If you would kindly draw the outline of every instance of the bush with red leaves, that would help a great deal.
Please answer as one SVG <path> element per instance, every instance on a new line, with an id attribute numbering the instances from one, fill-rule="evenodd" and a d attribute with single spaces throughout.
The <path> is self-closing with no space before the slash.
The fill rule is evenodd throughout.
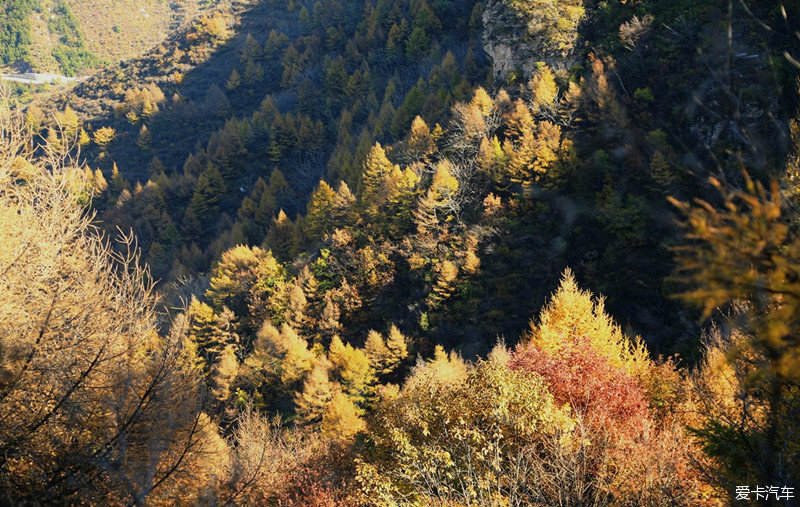
<path id="1" fill-rule="evenodd" d="M 533 345 L 523 345 L 515 351 L 510 362 L 512 368 L 525 370 L 537 373 L 545 379 L 551 392 L 558 403 L 569 404 L 573 411 L 582 417 L 585 423 L 595 428 L 606 427 L 627 433 L 635 431 L 642 426 L 634 423 L 648 417 L 648 404 L 645 393 L 637 380 L 622 369 L 611 364 L 608 360 L 579 338 L 575 338 L 557 354 L 551 354 Z"/>

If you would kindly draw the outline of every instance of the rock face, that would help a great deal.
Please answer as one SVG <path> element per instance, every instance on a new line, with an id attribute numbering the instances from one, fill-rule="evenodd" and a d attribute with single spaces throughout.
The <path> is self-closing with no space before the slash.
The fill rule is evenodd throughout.
<path id="1" fill-rule="evenodd" d="M 555 69 L 566 69 L 577 63 L 575 47 L 578 39 L 578 26 L 585 14 L 582 0 L 489 0 L 483 14 L 483 44 L 485 51 L 493 58 L 495 78 L 505 79 L 512 73 L 522 72 L 523 77 L 530 77 L 535 71 L 539 62 L 543 62 Z"/>

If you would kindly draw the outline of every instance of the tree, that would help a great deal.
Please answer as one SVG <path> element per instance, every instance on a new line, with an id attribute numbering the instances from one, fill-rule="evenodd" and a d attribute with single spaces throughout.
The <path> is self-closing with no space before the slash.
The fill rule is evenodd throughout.
<path id="1" fill-rule="evenodd" d="M 219 213 L 220 208 L 220 204 L 226 191 L 226 186 L 221 174 L 215 165 L 209 163 L 197 179 L 194 192 L 191 199 L 189 207 L 197 218 L 202 224 L 206 224 Z"/>
<path id="2" fill-rule="evenodd" d="M 198 352 L 204 359 L 203 363 L 206 370 L 216 362 L 217 356 L 226 345 L 223 337 L 216 325 L 216 319 L 213 309 L 209 306 L 193 298 L 187 310 L 187 315 L 189 322 L 189 327 L 188 336 L 195 344 Z"/>
<path id="3" fill-rule="evenodd" d="M 289 286 L 285 317 L 286 323 L 296 330 L 304 330 L 308 329 L 308 319 L 306 315 L 307 311 L 307 300 L 303 289 L 298 280 L 297 280 Z"/>
<path id="4" fill-rule="evenodd" d="M 145 150 L 149 149 L 152 141 L 152 136 L 148 129 L 147 129 L 146 125 L 142 125 L 142 126 L 137 137 L 137 145 L 140 149 Z"/>
<path id="5" fill-rule="evenodd" d="M 406 57 L 410 59 L 422 57 L 426 56 L 431 44 L 430 38 L 423 27 L 419 26 L 415 26 L 412 30 L 406 42 L 405 49 Z"/>
<path id="6" fill-rule="evenodd" d="M 408 354 L 407 350 L 406 339 L 395 325 L 391 325 L 387 340 L 377 331 L 371 330 L 368 334 L 365 344 L 365 352 L 373 369 L 378 373 L 382 375 L 388 375 L 395 371 L 402 361 L 406 359 Z"/>
<path id="7" fill-rule="evenodd" d="M 351 398 L 339 391 L 334 394 L 331 401 L 327 406 L 323 414 L 321 429 L 324 433 L 329 435 L 338 440 L 346 441 L 351 441 L 355 435 L 363 431 L 366 427 L 364 420 L 360 416 L 358 410 Z"/>
<path id="8" fill-rule="evenodd" d="M 395 370 L 408 356 L 407 339 L 394 324 L 390 328 L 386 342 L 386 344 L 389 352 L 387 365 L 391 370 Z"/>
<path id="9" fill-rule="evenodd" d="M 409 135 L 405 145 L 405 152 L 409 162 L 414 162 L 418 161 L 427 162 L 429 158 L 436 150 L 436 140 L 429 127 L 420 116 L 416 116 L 412 122 Z"/>
<path id="10" fill-rule="evenodd" d="M 324 305 L 322 313 L 316 324 L 319 336 L 321 342 L 329 342 L 338 334 L 342 327 L 340 321 L 340 309 L 338 304 L 333 299 L 329 291 L 324 296 Z"/>
<path id="11" fill-rule="evenodd" d="M 185 474 L 195 475 L 201 484 L 221 460 L 215 427 L 202 412 L 202 394 L 189 352 L 182 346 L 186 322 L 177 318 L 169 334 L 160 334 L 155 310 L 156 300 L 145 269 L 140 267 L 129 239 L 117 251 L 97 234 L 90 215 L 79 203 L 73 184 L 85 171 L 33 157 L 22 145 L 15 145 L 13 132 L 22 132 L 22 122 L 6 111 L 1 115 L 0 164 L 0 280 L 0 334 L 3 338 L 0 364 L 0 486 L 8 502 L 91 503 L 145 503 L 169 492 Z M 10 174 L 7 156 L 23 157 L 38 170 L 23 182 Z"/>
<path id="12" fill-rule="evenodd" d="M 389 356 L 389 350 L 387 347 L 384 339 L 380 333 L 374 330 L 370 330 L 365 341 L 364 349 L 366 354 L 373 369 L 378 373 L 383 374 L 387 365 Z"/>
<path id="13" fill-rule="evenodd" d="M 338 336 L 334 336 L 329 347 L 328 359 L 335 368 L 335 372 L 344 391 L 357 406 L 360 414 L 374 401 L 375 372 L 367 355 L 363 350 L 354 348 L 349 344 L 344 344 Z"/>
<path id="14" fill-rule="evenodd" d="M 537 496 L 526 491 L 525 472 L 515 473 L 525 452 L 533 459 L 533 446 L 538 431 L 546 432 L 568 427 L 569 420 L 565 412 L 554 405 L 541 381 L 527 373 L 510 371 L 498 358 L 469 368 L 460 358 L 437 347 L 434 358 L 428 361 L 420 361 L 400 392 L 385 391 L 378 413 L 368 433 L 377 450 L 358 466 L 359 479 L 366 494 L 379 505 L 390 505 L 402 498 L 422 504 L 470 504 L 491 505 L 495 502 L 509 502 L 513 495 L 517 500 L 512 505 L 532 504 Z"/>
<path id="15" fill-rule="evenodd" d="M 288 276 L 285 269 L 270 252 L 257 247 L 239 245 L 224 252 L 212 272 L 210 283 L 205 296 L 215 310 L 221 312 L 227 306 L 238 318 L 237 328 L 240 335 L 245 336 L 252 335 L 265 319 L 275 324 L 279 324 L 283 321 L 286 301 L 286 285 Z"/>
<path id="16" fill-rule="evenodd" d="M 336 198 L 336 194 L 330 186 L 324 181 L 320 180 L 318 187 L 312 194 L 307 207 L 306 223 L 310 237 L 318 238 L 327 231 L 331 223 L 333 203 Z"/>
<path id="17" fill-rule="evenodd" d="M 240 73 L 239 73 L 237 69 L 233 69 L 226 83 L 226 89 L 231 90 L 235 90 L 241 85 L 242 81 L 242 77 Z"/>
<path id="18" fill-rule="evenodd" d="M 94 132 L 94 141 L 100 148 L 104 150 L 108 145 L 115 137 L 115 130 L 110 127 L 102 127 Z"/>
<path id="19" fill-rule="evenodd" d="M 800 380 L 798 373 L 800 315 L 800 241 L 796 232 L 794 191 L 783 192 L 776 180 L 767 188 L 744 173 L 744 189 L 732 188 L 715 179 L 710 180 L 720 193 L 721 206 L 716 207 L 705 201 L 690 204 L 672 200 L 686 218 L 684 223 L 690 243 L 677 249 L 678 266 L 687 289 L 681 296 L 701 307 L 707 317 L 718 308 L 731 308 L 731 337 L 719 336 L 709 344 L 705 366 L 699 386 L 709 399 L 701 401 L 696 431 L 710 456 L 720 461 L 720 466 L 711 465 L 709 470 L 723 488 L 742 478 L 767 483 L 771 481 L 796 481 L 800 474 L 797 464 L 797 440 L 792 426 L 799 409 L 796 394 Z M 787 173 L 794 171 L 790 157 Z"/>
<path id="20" fill-rule="evenodd" d="M 336 390 L 335 384 L 330 381 L 328 371 L 330 364 L 326 361 L 317 361 L 304 383 L 301 391 L 297 393 L 294 400 L 298 415 L 303 422 L 307 424 L 316 424 L 322 421 L 324 412 L 332 401 Z"/>
<path id="21" fill-rule="evenodd" d="M 111 179 L 109 187 L 112 197 L 117 198 L 125 190 L 130 190 L 130 185 L 124 177 L 120 172 L 118 168 L 116 163 L 113 164 Z"/>
<path id="22" fill-rule="evenodd" d="M 365 160 L 363 167 L 359 197 L 359 201 L 362 206 L 374 209 L 379 204 L 380 198 L 379 192 L 384 176 L 390 172 L 395 166 L 388 159 L 385 151 L 380 143 L 376 143 L 370 150 Z"/>
<path id="23" fill-rule="evenodd" d="M 284 211 L 280 210 L 277 216 L 273 220 L 265 241 L 266 244 L 279 260 L 287 261 L 293 258 L 299 247 L 299 238 L 296 226 L 288 217 Z"/>

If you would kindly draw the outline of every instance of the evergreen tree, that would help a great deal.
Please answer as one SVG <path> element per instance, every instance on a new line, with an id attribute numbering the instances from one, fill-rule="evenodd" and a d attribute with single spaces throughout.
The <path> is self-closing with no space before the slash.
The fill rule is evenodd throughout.
<path id="1" fill-rule="evenodd" d="M 340 321 L 340 311 L 338 303 L 334 301 L 329 292 L 325 294 L 323 310 L 317 323 L 318 333 L 322 342 L 330 342 L 340 331 L 342 327 Z"/>
<path id="2" fill-rule="evenodd" d="M 226 89 L 232 91 L 237 89 L 241 85 L 242 81 L 242 77 L 238 70 L 234 68 L 228 78 L 226 82 Z"/>
<path id="3" fill-rule="evenodd" d="M 306 313 L 307 309 L 307 301 L 302 287 L 296 279 L 289 287 L 285 317 L 286 323 L 290 325 L 293 329 L 300 331 L 304 331 L 308 329 Z"/>
<path id="4" fill-rule="evenodd" d="M 295 225 L 288 217 L 284 211 L 280 210 L 277 217 L 274 218 L 265 241 L 267 246 L 272 252 L 276 258 L 282 261 L 287 261 L 292 259 L 297 252 L 299 247 L 299 240 L 297 231 Z"/>
<path id="5" fill-rule="evenodd" d="M 329 349 L 328 358 L 333 365 L 344 391 L 356 405 L 362 414 L 365 409 L 374 402 L 374 389 L 376 382 L 375 373 L 366 354 L 363 350 L 354 348 L 349 344 L 344 344 L 338 336 L 334 336 Z"/>
<path id="6" fill-rule="evenodd" d="M 114 199 L 118 198 L 124 190 L 130 190 L 130 185 L 128 182 L 120 172 L 116 163 L 113 163 L 112 172 L 109 188 L 111 195 Z"/>
<path id="7" fill-rule="evenodd" d="M 366 429 L 366 423 L 360 416 L 357 408 L 353 401 L 341 391 L 337 391 L 323 413 L 321 429 L 323 433 L 329 435 L 338 440 L 349 441 L 353 439 L 356 435 Z"/>
<path id="8" fill-rule="evenodd" d="M 294 401 L 299 418 L 306 424 L 313 424 L 321 422 L 325 411 L 333 399 L 336 388 L 335 384 L 330 381 L 328 371 L 330 367 L 329 363 L 324 360 L 317 360 L 313 368 L 303 384 L 302 390 L 296 395 Z"/>
<path id="9" fill-rule="evenodd" d="M 383 375 L 391 371 L 388 367 L 391 353 L 387 346 L 385 341 L 381 334 L 374 330 L 369 330 L 364 347 L 365 352 L 373 369 L 377 372 Z"/>
<path id="10" fill-rule="evenodd" d="M 410 59 L 423 57 L 426 56 L 431 44 L 430 38 L 423 27 L 419 26 L 415 26 L 411 32 L 406 42 L 405 49 L 406 57 Z"/>
<path id="11" fill-rule="evenodd" d="M 219 171 L 215 165 L 209 163 L 199 177 L 195 185 L 195 189 L 191 199 L 189 208 L 201 225 L 206 223 L 211 219 L 217 216 L 220 210 L 220 204 L 226 192 L 226 186 L 222 177 Z"/>
<path id="12" fill-rule="evenodd" d="M 307 229 L 309 236 L 313 238 L 317 238 L 321 237 L 323 233 L 328 231 L 331 222 L 333 206 L 336 194 L 333 190 L 324 180 L 320 180 L 318 187 L 312 194 L 307 207 L 306 221 Z"/>
<path id="13" fill-rule="evenodd" d="M 386 345 L 388 352 L 386 366 L 391 371 L 395 370 L 408 356 L 407 342 L 406 338 L 395 325 L 392 325 L 387 336 Z"/>

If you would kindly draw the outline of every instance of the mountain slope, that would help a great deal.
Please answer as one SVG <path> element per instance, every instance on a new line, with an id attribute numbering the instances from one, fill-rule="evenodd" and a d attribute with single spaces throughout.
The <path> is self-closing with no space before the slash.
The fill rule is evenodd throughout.
<path id="1" fill-rule="evenodd" d="M 37 72 L 56 72 L 71 76 L 141 54 L 159 42 L 186 20 L 196 16 L 201 9 L 211 3 L 207 0 L 13 0 L 0 8 L 0 36 L 4 49 L 0 56 L 0 65 L 22 70 L 31 70 Z"/>

